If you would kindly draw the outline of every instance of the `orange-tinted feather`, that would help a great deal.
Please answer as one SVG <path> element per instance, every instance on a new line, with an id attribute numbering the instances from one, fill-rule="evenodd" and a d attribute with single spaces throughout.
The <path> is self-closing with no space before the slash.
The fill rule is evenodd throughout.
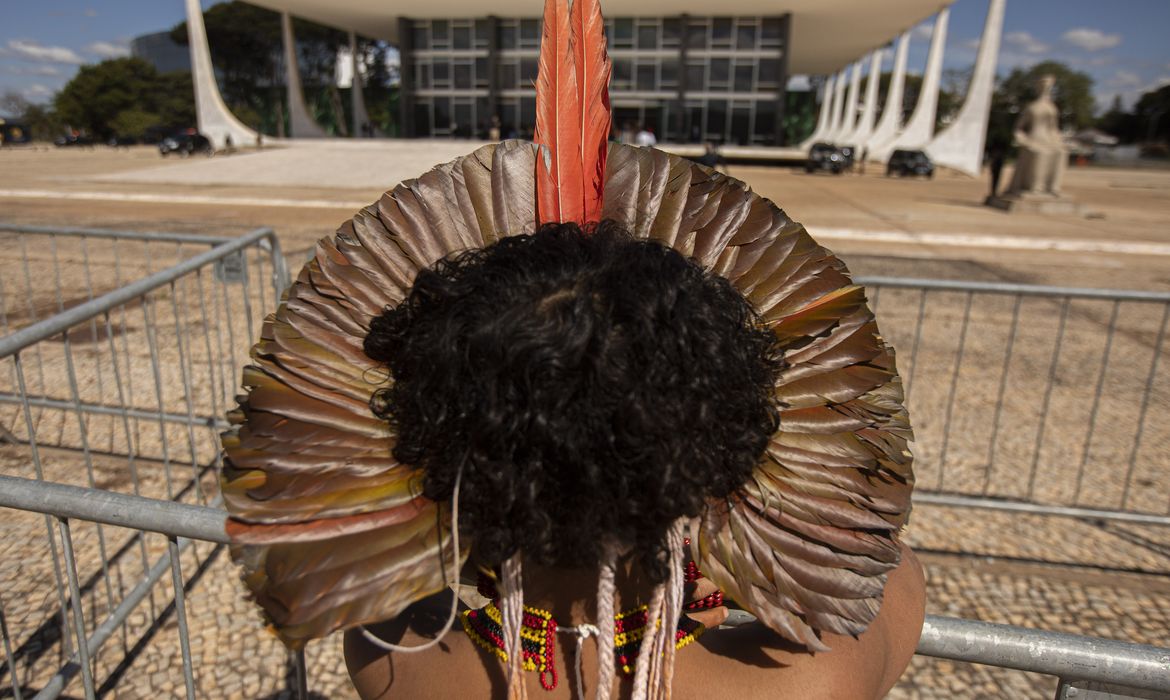
<path id="1" fill-rule="evenodd" d="M 569 10 L 565 0 L 546 0 L 545 6 L 536 102 L 537 107 L 535 141 L 543 147 L 537 162 L 537 185 L 538 219 L 539 223 L 583 220 L 584 189 L 580 166 L 581 110 L 572 42 Z"/>
<path id="2" fill-rule="evenodd" d="M 573 52 L 575 57 L 579 99 L 581 108 L 580 139 L 580 166 L 582 174 L 584 222 L 593 222 L 601 220 L 602 195 L 611 119 L 608 85 L 611 69 L 599 0 L 575 0 L 571 11 Z"/>

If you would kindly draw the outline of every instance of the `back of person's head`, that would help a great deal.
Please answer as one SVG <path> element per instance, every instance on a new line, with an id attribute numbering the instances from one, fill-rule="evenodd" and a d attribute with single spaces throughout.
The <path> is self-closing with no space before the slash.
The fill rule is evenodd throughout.
<path id="1" fill-rule="evenodd" d="M 610 221 L 582 230 L 575 224 L 546 225 L 535 234 L 507 237 L 486 248 L 464 251 L 420 272 L 406 300 L 374 320 L 364 346 L 367 356 L 388 366 L 392 383 L 376 393 L 371 405 L 396 431 L 395 458 L 423 469 L 423 494 L 439 502 L 449 499 L 461 473 L 459 530 L 473 540 L 473 554 L 482 565 L 495 566 L 519 553 L 538 564 L 568 567 L 598 566 L 608 545 L 633 550 L 652 579 L 662 582 L 667 577 L 666 533 L 679 518 L 697 516 L 706 500 L 724 498 L 748 479 L 778 423 L 771 393 L 780 364 L 773 334 L 763 327 L 750 305 L 727 281 L 655 241 L 637 240 Z"/>

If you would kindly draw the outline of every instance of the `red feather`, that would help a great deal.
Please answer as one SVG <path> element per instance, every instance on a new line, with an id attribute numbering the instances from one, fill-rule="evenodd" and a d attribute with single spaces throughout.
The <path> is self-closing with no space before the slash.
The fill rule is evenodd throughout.
<path id="1" fill-rule="evenodd" d="M 543 147 L 537 162 L 537 213 L 539 222 L 594 222 L 600 220 L 608 136 L 611 122 L 608 89 L 611 67 L 607 54 L 603 20 L 598 0 L 576 0 L 570 8 L 567 0 L 546 0 L 536 103 L 537 107 L 536 143 Z"/>
<path id="2" fill-rule="evenodd" d="M 545 7 L 536 101 L 537 115 L 535 142 L 543 146 L 537 161 L 537 212 L 539 223 L 553 222 L 582 221 L 584 199 L 580 165 L 580 129 L 581 111 L 572 44 L 569 11 L 564 0 L 546 0 Z"/>
<path id="3" fill-rule="evenodd" d="M 584 204 L 584 222 L 595 222 L 601 219 L 602 195 L 611 119 L 608 85 L 611 73 L 611 63 L 607 54 L 607 44 L 604 32 L 604 22 L 598 0 L 575 0 L 572 9 L 572 34 L 581 109 L 580 144 L 581 150 L 580 165 L 582 173 Z"/>

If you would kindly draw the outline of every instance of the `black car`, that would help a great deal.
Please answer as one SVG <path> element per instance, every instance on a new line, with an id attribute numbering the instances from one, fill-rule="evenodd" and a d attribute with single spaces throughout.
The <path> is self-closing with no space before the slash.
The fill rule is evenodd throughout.
<path id="1" fill-rule="evenodd" d="M 927 155 L 922 150 L 894 150 L 887 164 L 886 175 L 890 176 L 896 174 L 901 176 L 912 175 L 923 175 L 930 179 L 934 172 L 934 166 Z"/>
<path id="2" fill-rule="evenodd" d="M 810 148 L 805 167 L 806 172 L 812 173 L 818 170 L 827 170 L 835 174 L 839 174 L 850 167 L 851 163 L 849 158 L 839 148 L 827 143 L 816 143 Z"/>
<path id="3" fill-rule="evenodd" d="M 160 154 L 165 157 L 172 153 L 176 153 L 181 157 L 186 157 L 194 154 L 213 155 L 214 149 L 209 139 L 193 129 L 187 129 L 162 139 L 158 145 Z"/>

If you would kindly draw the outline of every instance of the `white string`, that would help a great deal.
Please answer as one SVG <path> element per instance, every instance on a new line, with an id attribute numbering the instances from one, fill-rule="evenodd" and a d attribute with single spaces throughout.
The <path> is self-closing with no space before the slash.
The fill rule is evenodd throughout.
<path id="1" fill-rule="evenodd" d="M 437 645 L 452 628 L 457 616 L 459 598 L 456 592 L 460 553 L 459 544 L 458 521 L 459 496 L 463 469 L 462 464 L 456 476 L 452 499 L 452 512 L 451 523 L 453 553 L 453 576 L 447 577 L 446 564 L 442 554 L 441 531 L 440 535 L 440 565 L 444 581 L 449 583 L 452 600 L 448 618 L 443 628 L 436 637 L 423 644 L 415 646 L 405 646 L 387 642 L 374 634 L 364 625 L 359 626 L 363 637 L 372 644 L 386 651 L 401 653 L 414 653 L 424 651 Z"/>
<path id="2" fill-rule="evenodd" d="M 582 648 L 587 639 L 592 636 L 601 637 L 601 630 L 595 625 L 585 623 L 574 626 L 559 626 L 557 630 L 560 633 L 570 634 L 576 636 L 576 647 L 574 657 L 575 674 L 576 678 L 577 698 L 584 699 L 584 687 L 582 653 Z"/>

